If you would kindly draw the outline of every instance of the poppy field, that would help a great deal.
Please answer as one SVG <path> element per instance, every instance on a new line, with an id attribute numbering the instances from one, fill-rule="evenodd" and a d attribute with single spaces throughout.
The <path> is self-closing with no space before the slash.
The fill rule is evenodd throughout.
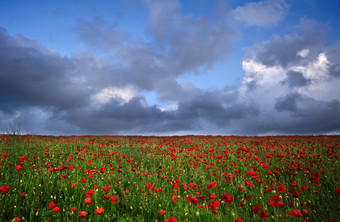
<path id="1" fill-rule="evenodd" d="M 259 137 L 215 136 L 184 136 L 162 137 L 122 136 L 74 136 L 62 137 L 27 135 L 0 135 L 0 221 L 227 221 L 337 221 L 340 217 L 340 194 L 339 171 L 340 136 L 281 136 Z"/>

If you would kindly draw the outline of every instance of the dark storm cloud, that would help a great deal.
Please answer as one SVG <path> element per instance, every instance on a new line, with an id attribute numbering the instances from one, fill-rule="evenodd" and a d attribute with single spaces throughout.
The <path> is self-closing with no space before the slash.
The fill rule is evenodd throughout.
<path id="1" fill-rule="evenodd" d="M 273 115 L 273 113 L 267 113 L 261 118 L 248 122 L 247 127 L 241 131 L 247 134 L 315 134 L 320 134 L 333 132 L 334 133 L 339 132 L 340 128 L 340 121 L 338 117 L 340 110 L 340 106 L 336 104 L 339 101 L 326 102 L 309 98 L 299 99 L 303 97 L 296 95 L 291 95 L 286 97 L 287 101 L 293 101 L 299 108 L 286 106 L 291 112 L 288 113 L 280 112 L 280 115 Z"/>
<path id="2" fill-rule="evenodd" d="M 280 83 L 284 84 L 288 84 L 288 85 L 290 88 L 306 86 L 307 85 L 310 83 L 310 80 L 306 79 L 301 72 L 297 72 L 291 70 L 286 73 L 287 74 L 287 78 L 283 81 Z"/>
<path id="3" fill-rule="evenodd" d="M 328 48 L 326 52 L 327 58 L 329 59 L 330 63 L 330 74 L 335 77 L 340 77 L 340 41 L 338 41 L 338 42 L 334 44 L 329 47 Z"/>
<path id="4" fill-rule="evenodd" d="M 303 61 L 304 58 L 299 55 L 299 51 L 300 52 L 305 49 L 315 49 L 319 47 L 322 42 L 324 38 L 324 31 L 325 27 L 313 21 L 303 19 L 297 27 L 297 28 L 301 34 L 300 35 L 295 33 L 281 37 L 277 37 L 272 41 L 268 41 L 258 45 L 255 49 L 254 53 L 258 61 L 267 66 L 279 66 L 286 67 L 289 65 L 293 65 L 298 64 Z"/>
<path id="5" fill-rule="evenodd" d="M 220 91 L 209 91 L 201 94 L 194 98 L 189 102 L 180 104 L 178 111 L 183 115 L 187 115 L 186 119 L 200 119 L 205 120 L 217 126 L 221 127 L 225 127 L 229 124 L 231 120 L 236 120 L 246 118 L 250 118 L 258 115 L 258 109 L 255 105 L 250 102 L 240 103 L 238 99 L 238 95 L 234 92 L 228 92 L 228 93 Z"/>
<path id="6" fill-rule="evenodd" d="M 124 68 L 108 62 L 104 59 L 97 58 L 90 54 L 79 54 L 72 58 L 63 57 L 40 46 L 35 42 L 21 36 L 13 37 L 9 36 L 2 29 L 0 42 L 1 82 L 0 113 L 3 118 L 1 123 L 2 127 L 7 124 L 4 119 L 18 123 L 24 128 L 32 133 L 41 131 L 49 133 L 72 134 L 106 134 L 123 132 L 128 133 L 141 133 L 186 131 L 201 129 L 200 119 L 210 120 L 217 124 L 226 119 L 240 118 L 244 115 L 241 104 L 231 105 L 224 107 L 220 106 L 219 99 L 224 103 L 231 102 L 233 95 L 229 94 L 223 96 L 219 91 L 207 93 L 195 88 L 180 85 L 173 79 L 161 78 L 156 80 L 162 90 L 161 96 L 187 102 L 193 99 L 192 104 L 185 106 L 181 104 L 179 110 L 169 111 L 162 111 L 155 106 L 146 105 L 145 98 L 136 96 L 126 103 L 121 104 L 122 100 L 112 99 L 108 103 L 99 105 L 92 104 L 91 96 L 104 88 L 113 84 L 104 84 L 111 81 L 121 82 L 115 86 L 125 86 L 124 73 L 129 73 L 130 67 Z M 145 76 L 141 76 L 139 81 L 147 81 Z M 130 57 L 136 56 L 136 48 Z"/>
<path id="7" fill-rule="evenodd" d="M 86 95 L 88 94 L 81 84 L 77 80 L 72 71 L 74 67 L 73 61 L 58 54 L 44 49 L 36 43 L 19 35 L 12 37 L 7 35 L 5 29 L 0 30 L 0 96 L 0 107 L 2 111 L 9 112 L 32 105 L 53 107 L 59 110 L 68 109 L 73 107 L 80 106 L 87 102 Z"/>
<path id="8" fill-rule="evenodd" d="M 281 111 L 287 111 L 296 112 L 298 108 L 297 107 L 297 100 L 301 98 L 301 96 L 297 93 L 291 93 L 289 94 L 279 98 L 278 99 L 275 105 L 276 110 Z"/>

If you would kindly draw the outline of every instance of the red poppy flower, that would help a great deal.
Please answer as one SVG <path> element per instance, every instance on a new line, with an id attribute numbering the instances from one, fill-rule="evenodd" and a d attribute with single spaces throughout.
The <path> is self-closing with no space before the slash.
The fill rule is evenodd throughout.
<path id="1" fill-rule="evenodd" d="M 91 197 L 94 193 L 94 192 L 91 188 L 86 194 L 87 197 Z"/>
<path id="2" fill-rule="evenodd" d="M 53 212 L 59 212 L 60 211 L 59 207 L 54 207 L 53 210 Z"/>
<path id="3" fill-rule="evenodd" d="M 167 214 L 166 213 L 166 211 L 164 210 L 160 210 L 157 212 L 161 215 Z"/>
<path id="4" fill-rule="evenodd" d="M 240 201 L 240 207 L 243 207 L 245 204 L 243 201 Z"/>
<path id="5" fill-rule="evenodd" d="M 220 203 L 216 201 L 211 201 L 213 202 L 209 203 L 209 207 L 213 210 L 215 210 L 220 204 Z"/>
<path id="6" fill-rule="evenodd" d="M 300 211 L 296 209 L 293 209 L 290 214 L 291 217 L 294 216 L 298 217 L 302 217 L 302 215 Z"/>
<path id="7" fill-rule="evenodd" d="M 21 165 L 17 165 L 16 168 L 17 172 L 18 171 L 22 168 Z"/>
<path id="8" fill-rule="evenodd" d="M 187 201 L 188 201 L 193 204 L 196 205 L 197 205 L 198 201 L 199 200 L 193 197 L 189 196 L 188 195 Z"/>
<path id="9" fill-rule="evenodd" d="M 85 198 L 85 203 L 87 204 L 91 204 L 91 198 Z"/>
<path id="10" fill-rule="evenodd" d="M 177 222 L 177 221 L 176 217 L 172 217 L 169 219 L 167 219 L 163 222 Z"/>
<path id="11" fill-rule="evenodd" d="M 337 187 L 336 190 L 336 192 L 339 196 L 340 194 L 340 187 Z"/>
<path id="12" fill-rule="evenodd" d="M 71 211 L 76 211 L 76 207 L 74 206 L 75 207 L 71 207 Z"/>
<path id="13" fill-rule="evenodd" d="M 56 205 L 52 200 L 49 204 L 49 208 L 51 209 L 55 207 Z"/>
<path id="14" fill-rule="evenodd" d="M 300 195 L 299 192 L 295 189 L 292 194 L 293 197 L 298 197 Z"/>
<path id="15" fill-rule="evenodd" d="M 116 203 L 119 198 L 115 196 L 111 196 L 113 197 L 111 199 L 112 203 Z"/>
<path id="16" fill-rule="evenodd" d="M 99 215 L 102 214 L 103 210 L 103 207 L 97 209 L 96 208 L 95 213 Z"/>
<path id="17" fill-rule="evenodd" d="M 252 195 L 248 195 L 245 197 L 249 200 L 253 199 L 252 198 Z"/>
<path id="18" fill-rule="evenodd" d="M 251 170 L 252 171 L 248 171 L 247 173 L 249 176 L 253 176 L 256 175 L 255 171 Z"/>
<path id="19" fill-rule="evenodd" d="M 308 188 L 306 186 L 302 185 L 301 188 L 302 191 L 306 191 Z"/>
<path id="20" fill-rule="evenodd" d="M 244 192 L 243 188 L 239 186 L 238 188 L 239 192 L 242 192 L 240 193 Z"/>
<path id="21" fill-rule="evenodd" d="M 263 210 L 262 209 L 260 216 L 261 219 L 265 219 L 269 216 L 267 212 Z"/>
<path id="22" fill-rule="evenodd" d="M 207 185 L 207 189 L 209 189 L 213 187 L 214 188 L 216 188 L 217 184 L 216 182 L 211 182 L 213 183 L 210 183 Z"/>
<path id="23" fill-rule="evenodd" d="M 21 220 L 21 218 L 15 218 L 14 222 L 20 222 Z"/>
<path id="24" fill-rule="evenodd" d="M 239 217 L 233 222 L 243 222 L 241 218 Z"/>
<path id="25" fill-rule="evenodd" d="M 284 186 L 282 185 L 280 185 L 276 188 L 280 191 L 285 191 L 286 190 Z"/>
<path id="26" fill-rule="evenodd" d="M 179 197 L 177 196 L 173 196 L 172 199 L 173 202 Z"/>
<path id="27" fill-rule="evenodd" d="M 79 211 L 80 218 L 81 217 L 85 217 L 86 216 L 86 212 L 84 211 Z"/>
<path id="28" fill-rule="evenodd" d="M 73 184 L 70 186 L 74 187 L 78 185 L 76 183 L 71 183 Z"/>
<path id="29" fill-rule="evenodd" d="M 262 207 L 258 205 L 254 205 L 256 206 L 252 207 L 252 211 L 255 213 L 256 213 L 261 210 L 262 210 Z"/>
<path id="30" fill-rule="evenodd" d="M 7 155 L 7 153 L 3 153 L 5 154 L 2 154 L 1 159 L 4 159 Z"/>
<path id="31" fill-rule="evenodd" d="M 9 192 L 9 190 L 10 186 L 6 185 L 2 185 L 0 188 L 0 192 L 1 190 L 3 194 L 5 194 Z"/>
<path id="32" fill-rule="evenodd" d="M 217 197 L 215 195 L 211 194 L 209 196 L 210 199 L 215 200 L 216 200 Z M 202 198 L 201 197 L 201 199 L 202 199 Z"/>
<path id="33" fill-rule="evenodd" d="M 222 201 L 226 202 L 224 203 L 227 204 L 227 205 L 231 203 L 232 200 L 233 202 L 233 197 L 231 195 L 227 194 L 223 193 L 225 194 L 222 194 L 222 198 L 223 196 Z"/>
<path id="34" fill-rule="evenodd" d="M 283 208 L 284 207 L 284 203 L 280 202 L 278 202 L 274 205 L 278 208 Z"/>

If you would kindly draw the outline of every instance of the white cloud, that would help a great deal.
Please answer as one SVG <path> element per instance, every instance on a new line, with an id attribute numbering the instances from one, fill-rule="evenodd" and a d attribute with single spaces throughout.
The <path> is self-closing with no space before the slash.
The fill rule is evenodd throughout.
<path id="1" fill-rule="evenodd" d="M 278 0 L 264 0 L 266 1 L 255 2 L 251 2 L 244 5 L 236 8 L 233 13 L 235 20 L 242 22 L 249 26 L 255 26 L 266 27 L 276 25 L 279 21 L 283 20 L 288 10 L 288 5 L 285 1 L 281 0 L 277 1 Z"/>
<path id="2" fill-rule="evenodd" d="M 299 56 L 303 58 L 304 58 L 309 54 L 310 50 L 308 49 L 304 49 L 300 51 L 296 54 Z"/>
<path id="3" fill-rule="evenodd" d="M 138 96 L 138 92 L 134 89 L 131 87 L 117 88 L 119 87 L 108 87 L 103 89 L 92 97 L 92 98 L 96 104 L 100 104 L 100 105 L 108 103 L 112 100 L 119 100 L 121 104 L 127 103 L 133 98 L 137 96 Z"/>

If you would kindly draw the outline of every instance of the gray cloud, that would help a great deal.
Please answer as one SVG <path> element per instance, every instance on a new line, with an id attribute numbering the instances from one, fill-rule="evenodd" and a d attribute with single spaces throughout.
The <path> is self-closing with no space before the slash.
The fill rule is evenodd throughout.
<path id="1" fill-rule="evenodd" d="M 286 35 L 282 37 L 277 36 L 271 41 L 265 41 L 253 48 L 253 51 L 249 52 L 249 56 L 253 56 L 256 55 L 256 59 L 263 64 L 269 66 L 278 66 L 288 67 L 288 65 L 294 65 L 303 62 L 306 58 L 298 53 L 305 49 L 317 51 L 319 49 L 324 38 L 325 25 L 320 24 L 312 20 L 302 19 L 296 28 L 301 34 L 297 34 L 297 33 Z"/>
<path id="2" fill-rule="evenodd" d="M 12 37 L 7 35 L 5 31 L 1 29 L 0 34 L 0 58 L 0 106 L 3 111 L 8 112 L 12 112 L 17 109 L 32 105 L 39 106 L 46 106 L 61 110 L 83 105 L 87 102 L 87 97 L 88 93 L 82 84 L 77 81 L 77 76 L 72 73 L 74 66 L 73 61 L 58 54 L 47 50 L 43 50 L 38 44 L 21 36 Z"/>
<path id="3" fill-rule="evenodd" d="M 328 60 L 329 58 L 330 64 L 330 74 L 335 77 L 340 77 L 340 41 L 339 41 L 334 44 L 328 47 L 326 53 Z"/>
<path id="4" fill-rule="evenodd" d="M 288 111 L 295 112 L 298 110 L 297 105 L 298 100 L 301 99 L 301 95 L 300 95 L 297 93 L 291 93 L 289 94 L 279 98 L 278 99 L 275 105 L 276 110 L 281 111 Z"/>
<path id="5" fill-rule="evenodd" d="M 301 72 L 297 72 L 291 70 L 286 73 L 287 74 L 287 78 L 283 81 L 280 83 L 284 84 L 288 84 L 288 85 L 290 88 L 306 86 L 307 85 L 310 83 L 310 80 L 306 79 Z"/>
<path id="6" fill-rule="evenodd" d="M 269 27 L 275 25 L 282 20 L 286 16 L 289 7 L 287 3 L 283 0 L 267 0 L 263 1 L 255 2 L 250 2 L 243 5 L 234 9 L 233 13 L 235 20 L 242 22 L 249 26 Z"/>

